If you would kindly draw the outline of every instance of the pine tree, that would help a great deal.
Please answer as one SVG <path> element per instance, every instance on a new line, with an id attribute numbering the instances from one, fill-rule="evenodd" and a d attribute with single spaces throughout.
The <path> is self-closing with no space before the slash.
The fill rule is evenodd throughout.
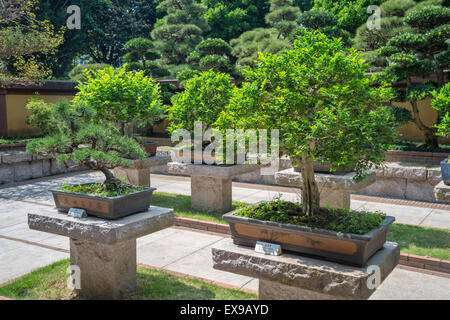
<path id="1" fill-rule="evenodd" d="M 381 77 L 395 83 L 406 83 L 406 88 L 398 89 L 397 100 L 409 103 L 412 111 L 412 120 L 423 133 L 425 140 L 424 148 L 438 148 L 437 128 L 433 126 L 427 126 L 423 121 L 419 112 L 418 102 L 432 96 L 435 91 L 443 87 L 445 83 L 444 71 L 450 67 L 450 50 L 448 40 L 450 36 L 450 8 L 432 5 L 411 9 L 403 21 L 412 28 L 412 32 L 401 33 L 389 40 L 386 45 L 378 50 L 379 55 L 387 58 L 390 64 L 384 71 Z M 428 81 L 424 83 L 417 83 L 413 80 L 417 78 L 435 78 L 435 81 Z M 440 116 L 436 120 L 438 126 L 441 121 Z"/>
<path id="2" fill-rule="evenodd" d="M 208 30 L 208 25 L 203 15 L 207 8 L 203 5 L 193 0 L 163 0 L 157 8 L 166 10 L 167 15 L 156 23 L 154 29 L 151 33 L 156 48 L 161 55 L 164 63 L 168 65 L 185 65 L 187 57 L 203 39 L 202 34 Z M 172 69 L 172 74 L 175 73 L 175 69 Z M 183 68 L 179 66 L 176 69 Z"/>
<path id="3" fill-rule="evenodd" d="M 293 0 L 271 0 L 270 11 L 266 16 L 265 19 L 267 23 L 272 25 L 277 29 L 279 33 L 277 38 L 281 37 L 285 38 L 299 25 L 295 22 L 299 16 L 301 12 L 299 8 L 293 5 Z"/>

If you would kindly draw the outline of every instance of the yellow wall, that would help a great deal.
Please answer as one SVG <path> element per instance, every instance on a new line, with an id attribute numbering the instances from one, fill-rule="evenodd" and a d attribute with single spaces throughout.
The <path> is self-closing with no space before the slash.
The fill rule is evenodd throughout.
<path id="1" fill-rule="evenodd" d="M 38 133 L 38 129 L 31 126 L 27 125 L 27 119 L 28 113 L 25 107 L 26 104 L 29 99 L 35 96 L 31 94 L 29 95 L 25 95 L 7 94 L 6 97 L 7 113 L 7 117 L 8 135 L 13 137 L 16 136 L 27 136 L 32 135 Z M 55 103 L 61 99 L 65 98 L 69 100 L 73 98 L 73 96 L 45 95 L 39 95 L 39 99 L 40 98 L 47 102 L 51 103 Z"/>
<path id="2" fill-rule="evenodd" d="M 437 111 L 431 108 L 431 99 L 425 99 L 418 103 L 420 117 L 425 125 L 430 126 L 434 125 L 437 119 Z M 416 124 L 412 122 L 409 122 L 396 130 L 401 134 L 399 138 L 402 140 L 419 141 L 424 141 L 424 136 L 418 128 Z M 412 111 L 410 103 L 394 103 L 394 105 L 405 108 Z M 450 139 L 439 138 L 440 143 L 450 143 Z"/>

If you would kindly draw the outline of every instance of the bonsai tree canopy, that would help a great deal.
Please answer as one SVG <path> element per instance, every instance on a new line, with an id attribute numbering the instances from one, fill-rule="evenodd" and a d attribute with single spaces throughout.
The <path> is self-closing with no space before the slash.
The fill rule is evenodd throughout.
<path id="1" fill-rule="evenodd" d="M 225 111 L 221 113 L 218 120 L 214 125 L 220 130 L 233 129 L 278 129 L 280 138 L 280 151 L 284 154 L 290 156 L 296 166 L 301 164 L 303 181 L 302 192 L 303 212 L 309 216 L 320 212 L 320 195 L 315 179 L 313 165 L 315 161 L 329 164 L 333 170 L 342 167 L 354 167 L 359 180 L 364 176 L 364 170 L 374 165 L 380 164 L 389 145 L 393 142 L 395 134 L 395 123 L 392 113 L 383 104 L 392 98 L 391 90 L 385 86 L 372 87 L 370 79 L 365 75 L 368 65 L 361 59 L 362 55 L 355 49 L 346 49 L 341 39 L 330 39 L 325 35 L 318 32 L 305 32 L 294 44 L 294 49 L 277 54 L 261 54 L 256 67 L 247 69 L 244 74 L 246 79 L 241 89 L 236 89 Z"/>
<path id="2" fill-rule="evenodd" d="M 51 108 L 47 108 L 52 115 L 46 118 L 51 122 L 54 131 L 43 138 L 34 140 L 27 144 L 27 152 L 56 158 L 58 163 L 68 166 L 71 162 L 74 167 L 81 166 L 86 166 L 91 169 L 101 171 L 105 176 L 104 188 L 108 190 L 119 190 L 121 183 L 110 170 L 116 167 L 130 164 L 130 159 L 145 159 L 146 154 L 137 141 L 121 134 L 119 130 L 110 124 L 105 124 L 91 120 L 99 117 L 95 110 L 84 104 L 79 102 L 68 103 L 67 101 L 61 101 Z"/>

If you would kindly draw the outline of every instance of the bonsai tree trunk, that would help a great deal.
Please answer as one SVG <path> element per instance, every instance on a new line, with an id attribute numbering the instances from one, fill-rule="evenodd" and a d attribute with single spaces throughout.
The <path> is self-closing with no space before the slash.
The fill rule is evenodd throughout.
<path id="1" fill-rule="evenodd" d="M 104 185 L 107 186 L 117 186 L 120 184 L 120 180 L 116 178 L 113 174 L 109 169 L 105 167 L 102 167 L 97 170 L 100 170 L 105 176 L 105 180 Z"/>
<path id="2" fill-rule="evenodd" d="M 438 138 L 436 135 L 437 130 L 435 128 L 431 128 L 425 125 L 422 121 L 420 117 L 418 106 L 417 102 L 413 101 L 415 102 L 411 102 L 411 104 L 413 112 L 413 120 L 419 129 L 424 135 L 425 139 L 425 147 L 428 148 L 437 148 L 439 147 L 438 142 Z"/>
<path id="3" fill-rule="evenodd" d="M 306 215 L 311 216 L 319 212 L 320 206 L 320 194 L 315 180 L 314 169 L 314 163 L 310 157 L 305 154 L 302 158 L 302 167 L 301 172 L 303 181 L 302 194 L 303 213 Z"/>

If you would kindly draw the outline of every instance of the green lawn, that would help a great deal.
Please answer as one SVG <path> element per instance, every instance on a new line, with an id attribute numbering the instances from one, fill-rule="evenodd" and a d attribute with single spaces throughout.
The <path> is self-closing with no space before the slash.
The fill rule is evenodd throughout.
<path id="1" fill-rule="evenodd" d="M 445 230 L 430 228 L 426 228 L 395 224 L 390 227 L 388 235 L 388 241 L 398 242 L 402 252 L 407 253 L 441 259 L 450 260 L 450 230 Z M 154 192 L 154 197 L 152 201 L 152 205 L 173 208 L 177 216 L 210 221 L 218 223 L 226 224 L 226 220 L 222 219 L 221 214 L 206 213 L 196 212 L 190 208 L 190 197 L 187 196 Z M 235 202 L 233 204 L 235 208 L 246 206 L 248 204 Z"/>
<path id="2" fill-rule="evenodd" d="M 217 213 L 205 213 L 196 211 L 191 208 L 191 200 L 190 196 L 162 193 L 154 191 L 151 204 L 157 206 L 169 208 L 174 208 L 176 216 L 208 221 L 218 223 L 226 224 L 226 221 L 222 217 L 223 214 Z M 238 202 L 233 202 L 233 210 L 245 206 L 249 204 Z"/>
<path id="3" fill-rule="evenodd" d="M 181 277 L 162 271 L 150 269 L 142 267 L 138 267 L 137 280 L 137 295 L 128 299 L 147 300 L 250 300 L 257 299 L 256 295 L 237 290 L 226 288 L 200 280 Z M 11 283 L 0 288 L 0 296 L 3 296 L 15 299 L 38 300 L 55 300 L 78 299 L 77 294 L 67 288 L 69 260 L 67 259 L 39 269 Z"/>

